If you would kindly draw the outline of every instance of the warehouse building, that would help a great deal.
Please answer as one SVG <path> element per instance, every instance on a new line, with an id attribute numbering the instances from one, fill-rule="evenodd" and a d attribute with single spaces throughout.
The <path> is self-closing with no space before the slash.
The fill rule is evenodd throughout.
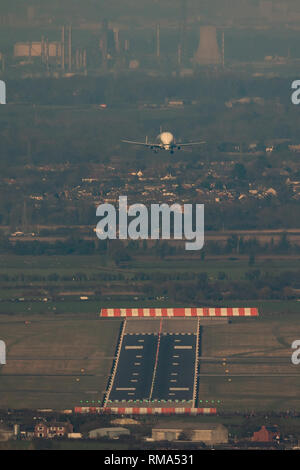
<path id="1" fill-rule="evenodd" d="M 121 427 L 112 427 L 108 428 L 98 428 L 90 431 L 88 435 L 90 439 L 97 439 L 101 438 L 106 437 L 110 439 L 115 439 L 125 435 L 127 436 L 130 435 L 130 431 L 128 429 Z"/>
<path id="2" fill-rule="evenodd" d="M 228 443 L 228 430 L 221 423 L 194 423 L 172 422 L 168 422 L 164 423 L 160 423 L 152 429 L 152 439 L 156 441 L 174 441 L 181 440 L 197 442 L 202 442 L 208 445 L 223 444 Z"/>

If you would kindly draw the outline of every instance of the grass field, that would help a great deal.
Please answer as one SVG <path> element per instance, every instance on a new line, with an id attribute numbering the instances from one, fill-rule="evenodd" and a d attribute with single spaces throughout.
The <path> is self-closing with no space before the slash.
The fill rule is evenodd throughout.
<path id="1" fill-rule="evenodd" d="M 7 364 L 0 367 L 0 409 L 9 407 L 16 408 L 53 408 L 57 409 L 70 408 L 79 405 L 81 401 L 97 402 L 102 400 L 108 377 L 111 368 L 121 322 L 115 321 L 103 321 L 90 317 L 85 318 L 63 317 L 58 319 L 48 316 L 30 318 L 19 316 L 12 318 L 1 315 L 0 324 L 0 336 L 5 340 L 7 347 Z M 26 325 L 25 320 L 31 323 Z"/>
<path id="2" fill-rule="evenodd" d="M 250 269 L 246 258 L 210 257 L 201 261 L 198 256 L 186 258 L 170 258 L 163 260 L 147 257 L 135 259 L 125 268 L 120 268 L 103 256 L 81 256 L 77 255 L 61 256 L 28 256 L 0 255 L 0 274 L 9 275 L 11 280 L 0 282 L 0 314 L 66 314 L 97 314 L 101 307 L 135 307 L 142 300 L 144 307 L 167 307 L 171 305 L 168 299 L 147 299 L 143 294 L 138 292 L 138 288 L 142 287 L 142 283 L 133 279 L 136 273 L 142 271 L 155 277 L 156 273 L 177 273 L 186 274 L 207 272 L 211 280 L 217 279 L 219 272 L 224 272 L 228 278 L 234 280 L 243 278 L 246 271 Z M 298 314 L 300 310 L 300 303 L 295 300 L 263 300 L 226 301 L 226 306 L 258 306 L 261 316 L 270 315 Z M 299 260 L 293 257 L 271 259 L 257 258 L 255 268 L 264 272 L 277 273 L 299 269 Z M 81 273 L 90 276 L 98 274 L 106 274 L 113 275 L 114 279 L 103 281 L 78 280 L 75 273 Z M 68 278 L 63 281 L 48 281 L 47 276 L 55 273 Z M 88 301 L 80 301 L 80 295 L 86 291 L 92 291 Z M 99 287 L 102 291 L 101 297 L 94 294 Z M 224 302 L 214 301 L 213 305 L 224 306 Z M 24 280 L 21 275 L 31 276 L 30 280 Z M 40 280 L 34 280 L 34 276 L 41 276 Z M 51 298 L 54 290 L 57 298 Z M 47 302 L 42 301 L 43 297 L 49 298 Z M 184 305 L 171 303 L 175 307 Z M 17 301 L 21 297 L 25 301 Z M 16 275 L 20 276 L 14 280 Z"/>
<path id="3" fill-rule="evenodd" d="M 300 380 L 299 366 L 292 365 L 291 360 L 292 349 L 291 345 L 294 340 L 300 338 L 300 319 L 292 319 L 288 317 L 284 319 L 261 319 L 224 325 L 203 327 L 202 346 L 202 357 L 213 358 L 215 360 L 201 360 L 199 387 L 199 404 L 215 403 L 220 411 L 243 411 L 247 410 L 266 411 L 273 411 L 300 410 L 300 398 L 299 394 Z"/>
<path id="4" fill-rule="evenodd" d="M 86 274 L 97 273 L 122 274 L 129 279 L 138 271 L 150 272 L 154 271 L 169 272 L 207 272 L 210 276 L 214 277 L 221 271 L 226 273 L 229 279 L 240 279 L 244 273 L 250 269 L 259 269 L 263 272 L 267 272 L 278 273 L 284 271 L 299 270 L 299 257 L 291 256 L 269 257 L 257 256 L 256 262 L 254 267 L 250 268 L 248 264 L 248 257 L 244 256 L 235 257 L 227 256 L 207 256 L 205 260 L 200 260 L 200 256 L 197 252 L 195 255 L 186 255 L 179 258 L 178 257 L 162 259 L 155 258 L 152 256 L 142 256 L 128 263 L 128 268 L 121 268 L 116 266 L 113 262 L 109 263 L 105 256 L 99 255 L 88 256 L 84 255 L 52 256 L 36 256 L 0 255 L 0 274 L 7 274 L 12 275 L 20 273 L 45 276 L 54 273 L 58 273 L 61 275 L 68 275 L 80 272 Z"/>
<path id="5" fill-rule="evenodd" d="M 87 441 L 88 440 L 83 441 L 79 440 L 71 441 L 73 440 L 48 441 L 47 444 L 42 447 L 43 443 L 38 442 L 26 441 L 16 440 L 18 441 L 10 441 L 8 442 L 0 442 L 0 450 L 37 450 L 41 449 L 58 450 L 101 450 L 110 451 L 125 450 L 129 449 L 129 445 L 121 443 L 115 442 Z"/>

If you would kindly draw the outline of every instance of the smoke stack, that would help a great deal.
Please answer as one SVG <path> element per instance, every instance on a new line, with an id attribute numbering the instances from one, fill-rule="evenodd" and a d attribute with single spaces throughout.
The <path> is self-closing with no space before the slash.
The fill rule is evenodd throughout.
<path id="1" fill-rule="evenodd" d="M 222 37 L 222 65 L 224 69 L 225 66 L 225 34 L 223 30 Z"/>
<path id="2" fill-rule="evenodd" d="M 42 36 L 41 41 L 41 58 L 43 64 L 45 61 L 45 45 L 44 36 Z"/>
<path id="3" fill-rule="evenodd" d="M 156 55 L 159 59 L 160 55 L 160 26 L 158 23 L 156 26 Z"/>
<path id="4" fill-rule="evenodd" d="M 200 40 L 198 49 L 194 56 L 194 63 L 201 65 L 216 65 L 221 64 L 222 60 L 217 41 L 217 32 L 215 26 L 204 26 L 200 28 Z"/>
<path id="5" fill-rule="evenodd" d="M 106 69 L 107 65 L 108 45 L 108 25 L 107 20 L 104 20 L 102 25 L 101 38 L 100 36 L 99 46 L 102 53 L 102 64 L 104 69 Z"/>
<path id="6" fill-rule="evenodd" d="M 63 25 L 62 30 L 61 47 L 61 65 L 63 71 L 65 68 L 65 28 Z"/>
<path id="7" fill-rule="evenodd" d="M 178 45 L 177 58 L 179 67 L 180 66 L 182 62 L 182 47 L 180 43 Z"/>
<path id="8" fill-rule="evenodd" d="M 48 70 L 49 64 L 49 40 L 47 37 L 45 45 L 46 60 L 46 64 Z"/>
<path id="9" fill-rule="evenodd" d="M 73 70 L 72 69 L 72 27 L 73 26 L 69 25 L 69 29 L 68 46 L 68 63 L 69 71 Z"/>
<path id="10" fill-rule="evenodd" d="M 119 34 L 119 29 L 118 27 L 114 27 L 113 30 L 114 36 L 115 48 L 117 55 L 120 51 L 120 47 Z"/>
<path id="11" fill-rule="evenodd" d="M 80 68 L 80 53 L 79 49 L 76 49 L 75 61 L 76 65 L 76 69 L 79 70 Z"/>

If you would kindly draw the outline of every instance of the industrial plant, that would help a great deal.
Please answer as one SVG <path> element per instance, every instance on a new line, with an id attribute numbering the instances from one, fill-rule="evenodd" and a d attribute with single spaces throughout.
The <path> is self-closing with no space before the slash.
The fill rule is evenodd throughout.
<path id="1" fill-rule="evenodd" d="M 247 64 L 264 73 L 279 65 L 297 65 L 300 59 L 287 48 L 286 54 L 282 55 L 280 46 L 274 46 L 261 57 L 256 50 L 257 58 L 245 60 L 235 51 L 243 28 L 249 28 L 259 33 L 264 30 L 266 37 L 273 26 L 280 28 L 280 20 L 285 22 L 284 27 L 292 32 L 295 28 L 295 13 L 275 2 L 261 0 L 256 9 L 249 11 L 249 15 L 260 15 L 255 23 L 242 15 L 243 6 L 235 4 L 235 0 L 230 0 L 228 7 L 235 7 L 236 18 L 215 19 L 204 4 L 196 9 L 194 0 L 177 0 L 169 20 L 148 20 L 141 29 L 133 20 L 129 23 L 127 18 L 117 20 L 99 15 L 96 19 L 85 18 L 62 22 L 53 15 L 42 14 L 40 8 L 32 5 L 25 8 L 22 17 L 15 12 L 0 16 L 0 23 L 4 29 L 14 28 L 20 32 L 13 37 L 19 39 L 0 44 L 0 72 L 2 76 L 40 77 L 45 76 L 56 77 L 78 75 L 102 75 L 108 73 L 141 72 L 151 74 L 172 74 L 176 76 L 186 76 L 205 73 L 203 68 L 215 72 L 244 70 Z M 30 40 L 26 39 L 26 29 L 30 31 Z"/>

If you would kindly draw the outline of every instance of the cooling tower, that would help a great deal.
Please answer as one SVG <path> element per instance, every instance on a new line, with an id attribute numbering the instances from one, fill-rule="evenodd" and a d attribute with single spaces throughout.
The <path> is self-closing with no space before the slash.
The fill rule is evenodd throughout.
<path id="1" fill-rule="evenodd" d="M 201 65 L 216 65 L 221 64 L 222 60 L 217 41 L 217 32 L 215 27 L 211 26 L 204 26 L 200 28 L 200 40 L 198 49 L 194 56 L 194 63 Z"/>

